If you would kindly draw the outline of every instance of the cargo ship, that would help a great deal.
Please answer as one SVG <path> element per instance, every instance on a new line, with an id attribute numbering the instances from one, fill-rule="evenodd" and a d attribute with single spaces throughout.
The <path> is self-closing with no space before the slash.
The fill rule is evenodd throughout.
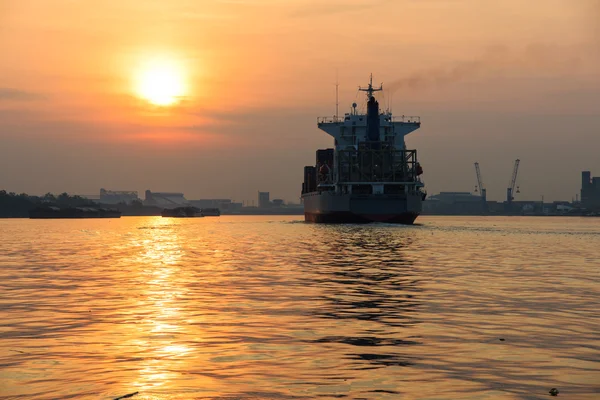
<path id="1" fill-rule="evenodd" d="M 62 208 L 54 206 L 40 206 L 29 211 L 29 215 L 30 219 L 54 219 L 77 218 L 121 218 L 121 213 L 119 210 L 106 208 L 82 207 L 70 207 Z"/>
<path id="2" fill-rule="evenodd" d="M 420 175 L 424 172 L 417 160 L 417 151 L 406 149 L 404 137 L 421 127 L 420 117 L 392 116 L 391 110 L 381 111 L 375 93 L 383 90 L 383 85 L 373 87 L 372 74 L 367 88 L 359 87 L 359 91 L 366 93 L 366 104 L 362 113 L 355 102 L 350 112 L 341 117 L 319 117 L 316 126 L 334 138 L 334 148 L 316 150 L 316 166 L 304 166 L 304 181 L 302 187 L 305 221 L 319 223 L 364 223 L 375 222 L 412 224 L 421 212 L 426 193 Z"/>

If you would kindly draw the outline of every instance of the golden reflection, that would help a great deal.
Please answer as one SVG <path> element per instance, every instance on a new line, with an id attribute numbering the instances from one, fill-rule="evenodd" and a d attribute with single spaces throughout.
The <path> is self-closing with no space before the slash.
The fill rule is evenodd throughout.
<path id="1" fill-rule="evenodd" d="M 166 346 L 161 349 L 162 353 L 164 353 L 168 355 L 178 356 L 182 356 L 189 352 L 190 351 L 189 347 L 188 347 L 184 345 L 169 345 L 167 346 Z"/>
<path id="2" fill-rule="evenodd" d="M 179 300 L 186 295 L 186 289 L 181 276 L 183 272 L 180 262 L 185 253 L 178 232 L 179 222 L 170 219 L 155 218 L 145 220 L 141 235 L 137 239 L 141 248 L 135 261 L 140 267 L 140 271 L 144 276 L 144 284 L 137 314 L 143 316 L 137 326 L 138 346 L 144 349 L 145 357 L 135 385 L 142 389 L 154 388 L 167 385 L 178 376 L 177 370 L 186 370 L 181 366 L 186 363 L 185 356 L 190 352 L 190 348 L 184 344 L 185 327 L 180 324 L 186 319 L 182 312 Z"/>

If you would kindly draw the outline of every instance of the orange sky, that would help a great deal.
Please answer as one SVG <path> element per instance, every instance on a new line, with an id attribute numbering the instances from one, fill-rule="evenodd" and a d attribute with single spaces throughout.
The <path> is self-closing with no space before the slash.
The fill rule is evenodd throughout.
<path id="1" fill-rule="evenodd" d="M 341 111 L 356 99 L 356 86 L 365 83 L 370 72 L 389 89 L 383 103 L 393 98 L 394 113 L 422 115 L 423 127 L 408 138 L 407 145 L 418 149 L 430 194 L 443 190 L 472 190 L 475 181 L 472 163 L 479 160 L 490 198 L 502 200 L 515 157 L 522 160 L 519 181 L 523 199 L 571 199 L 579 189 L 579 171 L 588 168 L 600 177 L 600 115 L 600 3 L 595 0 L 547 0 L 540 2 L 467 0 L 321 1 L 230 0 L 226 1 L 134 1 L 1 0 L 0 13 L 0 189 L 38 194 L 47 192 L 96 193 L 99 188 L 185 192 L 187 198 L 230 197 L 239 200 L 254 199 L 256 190 L 270 190 L 273 196 L 297 201 L 304 166 L 313 162 L 316 148 L 331 145 L 329 137 L 316 129 L 316 116 L 333 114 L 336 69 L 339 75 Z M 135 92 L 135 82 L 148 59 L 167 59 L 181 67 L 186 95 L 174 106 L 156 107 Z"/>

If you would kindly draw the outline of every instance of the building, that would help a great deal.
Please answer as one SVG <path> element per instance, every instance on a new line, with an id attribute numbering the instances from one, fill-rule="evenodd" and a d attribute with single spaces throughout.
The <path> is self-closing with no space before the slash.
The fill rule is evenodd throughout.
<path id="1" fill-rule="evenodd" d="M 582 171 L 581 199 L 581 204 L 584 208 L 593 209 L 600 209 L 600 177 L 592 177 L 590 171 Z"/>
<path id="2" fill-rule="evenodd" d="M 228 207 L 222 210 L 221 211 L 226 214 L 238 214 L 242 211 L 243 203 L 239 202 L 232 202 L 228 204 Z"/>
<path id="3" fill-rule="evenodd" d="M 438 194 L 430 196 L 423 204 L 423 214 L 465 215 L 479 215 L 484 213 L 486 204 L 481 196 L 477 196 L 467 192 L 442 192 Z"/>
<path id="4" fill-rule="evenodd" d="M 218 208 L 221 210 L 228 207 L 228 205 L 232 203 L 232 199 L 200 199 L 198 200 L 190 200 L 191 205 L 200 209 L 207 208 Z"/>
<path id="5" fill-rule="evenodd" d="M 100 196 L 98 201 L 103 204 L 130 204 L 135 201 L 139 201 L 138 192 L 136 191 L 117 191 L 107 190 L 101 187 L 100 192 Z"/>
<path id="6" fill-rule="evenodd" d="M 145 196 L 144 205 L 153 206 L 164 208 L 174 208 L 184 206 L 189 206 L 190 202 L 184 197 L 183 193 L 165 192 L 152 192 L 149 190 L 145 190 Z"/>
<path id="7" fill-rule="evenodd" d="M 270 197 L 270 193 L 268 192 L 260 192 L 259 190 L 258 195 L 258 207 L 261 208 L 268 208 L 271 206 Z"/>
<path id="8" fill-rule="evenodd" d="M 222 214 L 226 214 L 239 213 L 242 207 L 242 203 L 238 203 L 234 202 L 230 199 L 200 199 L 198 200 L 190 200 L 190 204 L 194 206 L 201 209 L 212 208 L 218 208 Z"/>

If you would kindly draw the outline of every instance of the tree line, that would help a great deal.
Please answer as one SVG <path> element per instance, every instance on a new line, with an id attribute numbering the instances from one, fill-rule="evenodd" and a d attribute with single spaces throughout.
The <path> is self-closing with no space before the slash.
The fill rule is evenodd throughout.
<path id="1" fill-rule="evenodd" d="M 58 195 L 48 193 L 43 196 L 31 196 L 25 193 L 17 194 L 13 192 L 8 192 L 4 190 L 0 190 L 0 218 L 23 218 L 28 217 L 28 211 L 36 207 L 43 206 L 72 207 L 76 207 L 97 206 L 95 202 L 77 195 L 72 196 L 65 192 Z"/>

